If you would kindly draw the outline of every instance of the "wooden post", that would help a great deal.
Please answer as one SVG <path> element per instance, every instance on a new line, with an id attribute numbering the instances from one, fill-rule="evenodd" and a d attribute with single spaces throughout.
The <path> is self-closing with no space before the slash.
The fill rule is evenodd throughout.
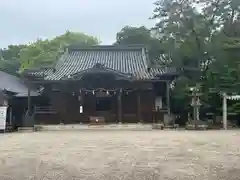
<path id="1" fill-rule="evenodd" d="M 84 112 L 85 110 L 83 106 L 83 93 L 81 89 L 78 97 L 79 102 L 79 106 L 80 120 L 80 124 L 83 123 L 84 119 L 83 121 L 84 116 Z"/>
<path id="2" fill-rule="evenodd" d="M 138 91 L 137 96 L 137 113 L 138 119 L 140 123 L 142 122 L 141 115 L 141 95 L 140 91 Z"/>
<path id="3" fill-rule="evenodd" d="M 28 90 L 28 97 L 27 104 L 28 102 L 27 107 L 27 112 L 28 113 L 24 114 L 23 126 L 28 127 L 34 125 L 34 123 L 32 117 L 32 110 L 31 106 L 32 108 L 31 101 L 31 91 L 29 87 Z"/>
<path id="4" fill-rule="evenodd" d="M 167 110 L 169 117 L 170 115 L 171 112 L 170 111 L 170 86 L 169 81 L 166 81 L 166 98 Z"/>
<path id="5" fill-rule="evenodd" d="M 227 97 L 226 93 L 223 93 L 223 105 L 222 109 L 223 113 L 223 127 L 226 131 L 227 129 Z"/>
<path id="6" fill-rule="evenodd" d="M 119 90 L 118 99 L 118 122 L 121 123 L 122 123 L 122 89 Z"/>
<path id="7" fill-rule="evenodd" d="M 12 112 L 12 107 L 9 107 L 9 115 L 10 125 L 12 125 L 13 117 L 12 119 L 13 115 Z"/>
<path id="8" fill-rule="evenodd" d="M 28 106 L 27 113 L 30 117 L 31 113 L 31 91 L 29 87 L 28 90 Z"/>

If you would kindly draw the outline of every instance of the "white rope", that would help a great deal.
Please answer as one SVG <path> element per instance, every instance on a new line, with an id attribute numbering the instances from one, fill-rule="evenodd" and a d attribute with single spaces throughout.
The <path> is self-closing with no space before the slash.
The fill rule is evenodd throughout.
<path id="1" fill-rule="evenodd" d="M 240 95 L 230 95 L 225 97 L 228 99 L 229 100 L 240 100 Z M 219 94 L 222 98 L 223 94 L 223 93 L 219 93 Z"/>
<path id="2" fill-rule="evenodd" d="M 227 99 L 230 100 L 240 100 L 240 95 L 235 95 L 231 96 L 227 96 Z"/>

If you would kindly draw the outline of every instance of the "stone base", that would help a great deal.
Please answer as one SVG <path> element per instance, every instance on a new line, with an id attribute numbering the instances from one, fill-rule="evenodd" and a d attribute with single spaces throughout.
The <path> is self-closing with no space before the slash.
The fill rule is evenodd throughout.
<path id="1" fill-rule="evenodd" d="M 35 132 L 40 131 L 42 130 L 42 126 L 40 125 L 35 125 L 33 128 L 34 133 Z"/>
<path id="2" fill-rule="evenodd" d="M 153 124 L 152 127 L 152 129 L 158 129 L 163 130 L 164 128 L 164 124 Z"/>
<path id="3" fill-rule="evenodd" d="M 165 125 L 162 123 L 158 123 L 160 124 L 153 124 L 152 128 L 155 129 L 162 129 L 160 130 L 167 129 L 178 129 L 179 127 L 179 125 L 178 124 L 170 125 Z"/>
<path id="4" fill-rule="evenodd" d="M 187 124 L 186 126 L 186 130 L 207 130 L 208 129 L 208 125 L 197 125 L 191 124 Z"/>
<path id="5" fill-rule="evenodd" d="M 18 132 L 33 132 L 34 130 L 34 128 L 32 127 L 19 127 L 18 130 Z"/>
<path id="6" fill-rule="evenodd" d="M 87 130 L 124 130 L 141 131 L 147 131 L 152 130 L 152 125 L 148 124 L 120 124 L 102 125 L 87 125 L 73 124 L 71 125 L 35 125 L 34 128 L 35 131 L 56 131 L 80 130 L 80 131 Z"/>

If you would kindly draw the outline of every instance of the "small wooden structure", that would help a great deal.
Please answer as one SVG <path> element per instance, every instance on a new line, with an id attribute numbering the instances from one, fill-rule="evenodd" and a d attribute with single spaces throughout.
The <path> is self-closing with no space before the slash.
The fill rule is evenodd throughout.
<path id="1" fill-rule="evenodd" d="M 35 97 L 39 95 L 37 92 L 33 91 L 29 94 L 28 93 L 28 88 L 20 78 L 7 73 L 2 71 L 0 71 L 0 106 L 7 106 L 7 117 L 6 121 L 7 129 L 8 130 L 14 129 L 21 126 L 24 126 L 24 122 L 25 114 L 28 108 L 28 102 L 27 104 L 28 96 L 29 95 L 29 97 Z"/>
<path id="2" fill-rule="evenodd" d="M 152 64 L 148 58 L 147 50 L 144 46 L 136 45 L 131 46 L 104 46 L 84 47 L 72 46 L 66 47 L 63 54 L 54 66 L 45 68 L 24 70 L 23 76 L 26 81 L 31 84 L 38 85 L 42 90 L 42 96 L 49 99 L 40 104 L 35 107 L 35 124 L 57 124 L 62 123 L 66 124 L 85 123 L 95 124 L 97 119 L 101 120 L 100 124 L 107 123 L 152 123 L 158 121 L 159 119 L 163 120 L 164 114 L 170 115 L 170 99 L 169 90 L 171 81 L 178 75 L 175 68 L 156 66 Z M 95 122 L 92 118 L 95 117 Z"/>

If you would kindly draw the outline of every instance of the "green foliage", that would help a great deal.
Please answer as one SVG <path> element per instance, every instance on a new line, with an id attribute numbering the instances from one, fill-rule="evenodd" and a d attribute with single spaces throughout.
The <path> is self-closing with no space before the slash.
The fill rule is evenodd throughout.
<path id="1" fill-rule="evenodd" d="M 0 62 L 0 70 L 3 71 L 4 71 L 10 74 L 17 75 L 18 75 L 18 70 L 20 66 L 20 62 L 17 60 L 5 60 L 1 59 Z"/>
<path id="2" fill-rule="evenodd" d="M 139 27 L 136 27 L 126 26 L 122 28 L 120 32 L 117 33 L 116 38 L 116 44 L 149 44 L 149 40 L 150 42 L 152 38 L 151 35 L 150 30 L 143 26 Z"/>
<path id="3" fill-rule="evenodd" d="M 59 55 L 65 46 L 70 45 L 90 46 L 99 44 L 99 40 L 94 37 L 86 35 L 82 33 L 68 32 L 51 40 L 38 40 L 35 42 L 29 45 L 25 48 L 21 50 L 20 55 L 20 59 L 21 65 L 20 70 L 23 71 L 24 69 L 40 67 L 41 66 L 48 66 L 54 63 L 58 59 Z"/>
<path id="4" fill-rule="evenodd" d="M 26 47 L 26 45 L 10 45 L 6 48 L 1 50 L 1 57 L 6 60 L 17 60 L 19 59 L 19 55 L 21 50 L 22 49 Z"/>
<path id="5" fill-rule="evenodd" d="M 155 8 L 153 18 L 158 22 L 153 29 L 157 30 L 161 36 L 161 40 L 163 47 L 171 56 L 172 61 L 172 65 L 179 67 L 184 67 L 185 70 L 183 75 L 187 79 L 179 78 L 175 83 L 175 87 L 173 91 L 174 96 L 173 97 L 174 100 L 178 99 L 187 100 L 186 87 L 190 86 L 193 82 L 201 85 L 203 93 L 202 99 L 205 107 L 219 107 L 219 102 L 216 98 L 215 94 L 224 91 L 228 93 L 239 92 L 240 90 L 239 81 L 240 83 L 239 64 L 240 60 L 239 48 L 240 4 L 239 0 L 184 0 L 158 0 L 155 4 Z"/>
<path id="6" fill-rule="evenodd" d="M 139 27 L 135 27 L 128 26 L 121 28 L 120 32 L 118 32 L 116 36 L 116 40 L 115 44 L 124 44 L 122 45 L 131 44 L 137 44 L 144 45 L 148 48 L 149 52 L 149 57 L 151 61 L 151 62 L 155 63 L 161 61 L 161 63 L 169 63 L 167 62 L 162 62 L 166 59 L 163 59 L 161 56 L 163 52 L 163 50 L 161 44 L 161 43 L 157 37 L 155 36 L 154 35 L 152 31 L 143 26 Z"/>
<path id="7" fill-rule="evenodd" d="M 19 74 L 18 73 L 18 71 L 20 67 L 20 62 L 19 60 L 21 48 L 22 49 L 26 47 L 25 45 L 11 45 L 7 48 L 0 50 L 0 70 L 15 75 Z"/>
<path id="8" fill-rule="evenodd" d="M 18 73 L 28 68 L 33 68 L 52 65 L 59 57 L 65 46 L 70 45 L 90 46 L 99 44 L 100 43 L 97 38 L 83 34 L 84 33 L 70 32 L 69 31 L 64 34 L 60 36 L 58 36 L 53 39 L 40 40 L 40 39 L 35 42 L 28 45 L 11 45 L 4 49 L 0 50 L 0 69 L 7 72 L 11 74 L 18 75 Z"/>

